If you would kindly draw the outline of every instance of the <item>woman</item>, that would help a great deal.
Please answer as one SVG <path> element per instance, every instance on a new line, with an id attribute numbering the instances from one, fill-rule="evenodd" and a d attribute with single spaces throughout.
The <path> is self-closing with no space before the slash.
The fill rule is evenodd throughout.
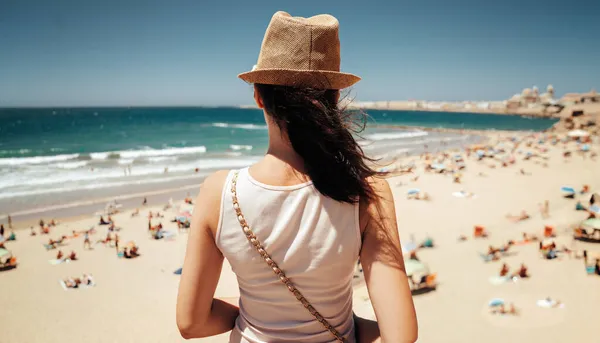
<path id="1" fill-rule="evenodd" d="M 196 201 L 177 302 L 177 323 L 183 338 L 196 338 L 217 335 L 231 330 L 230 342 L 309 342 L 354 341 L 414 342 L 417 338 L 417 322 L 400 247 L 392 193 L 387 182 L 365 163 L 367 159 L 349 130 L 354 124 L 348 114 L 338 109 L 339 90 L 350 86 L 360 80 L 356 76 L 339 72 L 338 20 L 328 14 L 302 19 L 280 11 L 274 15 L 266 32 L 256 68 L 239 76 L 253 85 L 256 105 L 264 111 L 269 135 L 268 152 L 259 162 L 243 170 L 217 172 L 205 180 Z M 355 318 L 352 311 L 352 283 L 355 264 L 359 257 L 378 322 Z M 213 298 L 225 257 L 230 263 L 239 283 L 240 298 L 230 302 Z"/>

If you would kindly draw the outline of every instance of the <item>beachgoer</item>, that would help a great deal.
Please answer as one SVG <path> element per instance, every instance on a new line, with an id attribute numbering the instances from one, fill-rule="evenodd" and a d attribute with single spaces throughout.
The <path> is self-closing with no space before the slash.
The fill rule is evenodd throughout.
<path id="1" fill-rule="evenodd" d="M 258 336 L 262 342 L 315 340 L 332 341 L 337 338 L 356 341 L 351 335 L 358 333 L 357 341 L 366 341 L 364 334 L 374 340 L 381 336 L 390 342 L 414 342 L 417 338 L 417 322 L 398 235 L 394 201 L 388 182 L 367 164 L 364 153 L 348 128 L 350 119 L 338 106 L 339 91 L 359 80 L 349 74 L 339 74 L 338 21 L 327 14 L 305 19 L 278 12 L 273 18 L 265 36 L 256 70 L 239 76 L 253 85 L 256 105 L 264 111 L 269 141 L 266 155 L 250 167 L 232 172 L 219 172 L 207 177 L 195 202 L 193 227 L 190 231 L 177 302 L 177 323 L 182 336 L 187 339 L 210 336 L 231 330 L 232 340 Z M 360 253 L 362 267 L 370 272 L 366 283 L 379 324 L 371 321 L 370 330 L 363 325 L 367 320 L 354 317 L 351 306 L 353 271 Z M 214 287 L 203 286 L 217 284 L 224 257 L 239 278 L 247 281 L 240 284 L 240 308 L 215 298 Z M 264 263 L 264 279 L 257 278 L 257 263 Z M 324 320 L 317 312 L 306 310 L 313 308 L 330 315 Z M 302 275 L 296 282 L 283 274 Z M 304 299 L 300 293 L 318 295 Z M 269 242 L 266 251 L 260 242 Z M 332 268 L 329 261 L 335 261 L 336 268 Z"/>
<path id="2" fill-rule="evenodd" d="M 132 212 L 131 217 L 134 217 L 139 215 L 139 208 L 136 208 L 136 210 Z"/>
<path id="3" fill-rule="evenodd" d="M 504 263 L 501 270 L 499 274 L 500 274 L 501 277 L 503 277 L 507 275 L 508 275 L 509 269 L 508 265 L 505 263 Z"/>
<path id="4" fill-rule="evenodd" d="M 600 259 L 596 259 L 595 261 L 596 263 L 594 269 L 595 274 L 600 275 Z"/>
<path id="5" fill-rule="evenodd" d="M 77 260 L 77 256 L 75 252 L 73 251 L 72 250 L 69 256 L 69 259 L 73 261 Z"/>
<path id="6" fill-rule="evenodd" d="M 526 266 L 522 263 L 519 270 L 512 276 L 518 276 L 522 278 L 526 278 L 529 277 L 528 270 Z"/>
<path id="7" fill-rule="evenodd" d="M 12 226 L 12 219 L 11 215 L 9 215 L 7 216 L 8 228 L 10 229 L 14 228 Z"/>
<path id="8" fill-rule="evenodd" d="M 62 251 L 63 250 L 59 250 L 57 254 L 56 259 L 58 260 L 62 259 L 64 255 Z"/>
<path id="9" fill-rule="evenodd" d="M 89 236 L 89 231 L 86 231 L 84 237 L 84 249 L 88 249 L 87 250 L 91 249 L 91 242 Z"/>
<path id="10" fill-rule="evenodd" d="M 117 234 L 115 234 L 115 247 L 118 254 L 119 248 L 119 235 Z"/>
<path id="11" fill-rule="evenodd" d="M 105 221 L 104 217 L 102 216 L 100 216 L 99 225 L 109 225 L 110 223 L 110 221 Z"/>
<path id="12" fill-rule="evenodd" d="M 39 224 L 40 228 L 43 228 L 45 223 L 43 219 L 40 219 Z"/>
<path id="13" fill-rule="evenodd" d="M 146 206 L 147 204 L 147 199 L 145 196 L 142 203 L 143 206 Z"/>
<path id="14" fill-rule="evenodd" d="M 30 236 L 36 236 L 37 234 L 34 229 L 32 225 L 30 228 Z"/>
<path id="15" fill-rule="evenodd" d="M 518 215 L 513 215 L 507 214 L 506 218 L 507 217 L 510 220 L 514 222 L 517 222 L 529 219 L 530 217 L 526 211 L 524 210 L 517 216 Z"/>
<path id="16" fill-rule="evenodd" d="M 4 237 L 5 231 L 4 225 L 2 224 L 0 224 L 0 237 Z"/>
<path id="17" fill-rule="evenodd" d="M 14 231 L 12 229 L 11 232 L 7 240 L 10 241 L 15 241 L 16 239 L 16 235 Z"/>

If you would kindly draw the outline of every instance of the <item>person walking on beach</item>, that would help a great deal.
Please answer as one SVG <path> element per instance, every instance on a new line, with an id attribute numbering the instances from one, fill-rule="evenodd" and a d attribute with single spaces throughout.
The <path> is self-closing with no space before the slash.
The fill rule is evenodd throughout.
<path id="1" fill-rule="evenodd" d="M 393 196 L 388 182 L 367 164 L 368 160 L 349 128 L 357 124 L 346 112 L 338 107 L 339 91 L 359 81 L 359 77 L 340 72 L 338 20 L 328 14 L 308 18 L 293 17 L 284 12 L 276 12 L 267 29 L 256 68 L 238 77 L 254 85 L 254 101 L 263 111 L 268 128 L 269 142 L 266 155 L 251 167 L 238 170 L 217 172 L 204 180 L 195 204 L 177 301 L 176 320 L 181 335 L 187 339 L 212 336 L 231 331 L 229 342 L 371 342 L 381 340 L 385 342 L 415 342 L 418 334 L 417 321 L 400 246 Z M 377 317 L 377 322 L 355 317 L 352 308 L 352 282 L 355 265 L 359 257 L 364 270 L 364 277 Z M 224 258 L 228 260 L 239 281 L 240 299 L 214 298 Z"/>
<path id="2" fill-rule="evenodd" d="M 84 249 L 89 250 L 91 249 L 91 242 L 89 236 L 89 231 L 85 231 L 84 240 Z"/>
<path id="3" fill-rule="evenodd" d="M 9 214 L 7 217 L 8 224 L 8 228 L 10 229 L 13 229 L 12 222 L 12 218 Z"/>

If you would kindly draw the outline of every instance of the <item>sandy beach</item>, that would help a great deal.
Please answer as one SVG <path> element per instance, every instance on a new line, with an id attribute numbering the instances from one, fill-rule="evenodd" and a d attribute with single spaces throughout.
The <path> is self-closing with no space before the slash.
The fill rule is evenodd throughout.
<path id="1" fill-rule="evenodd" d="M 583 260 L 574 256 L 587 249 L 592 264 L 595 255 L 600 255 L 600 245 L 573 240 L 573 228 L 589 216 L 587 212 L 574 210 L 578 198 L 585 206 L 592 193 L 600 191 L 600 159 L 591 156 L 600 149 L 597 141 L 590 144 L 588 152 L 579 152 L 577 142 L 551 144 L 552 138 L 528 137 L 532 133 L 511 133 L 520 144 L 514 151 L 514 163 L 504 167 L 498 157 L 479 160 L 473 151 L 468 158 L 464 151 L 449 151 L 449 157 L 460 154 L 464 157 L 466 169 L 459 171 L 461 183 L 455 183 L 451 174 L 423 171 L 427 161 L 421 156 L 404 157 L 396 163 L 403 165 L 415 164 L 412 173 L 391 177 L 389 181 L 394 193 L 401 241 L 407 245 L 413 238 L 417 244 L 429 236 L 436 246 L 416 251 L 418 258 L 437 274 L 438 289 L 414 297 L 419 323 L 419 342 L 552 342 L 593 341 L 597 334 L 595 318 L 600 302 L 600 276 L 586 274 Z M 134 240 L 142 255 L 133 259 L 118 258 L 116 248 L 95 242 L 106 237 L 107 226 L 99 226 L 97 215 L 62 221 L 46 235 L 29 235 L 29 223 L 14 223 L 17 239 L 4 244 L 18 259 L 18 268 L 0 272 L 0 321 L 4 329 L 0 339 L 3 343 L 20 342 L 182 342 L 175 323 L 175 306 L 179 277 L 173 272 L 182 266 L 187 237 L 171 220 L 178 215 L 177 205 L 164 212 L 162 206 L 140 208 L 140 216 L 131 217 L 131 208 L 112 216 L 122 245 Z M 501 256 L 499 261 L 486 262 L 479 254 L 487 252 L 489 246 L 500 247 L 510 240 L 521 241 L 523 233 L 542 237 L 546 225 L 554 227 L 557 237 L 544 240 L 544 245 L 555 241 L 559 249 L 565 246 L 574 251 L 571 255 L 562 252 L 553 260 L 542 259 L 537 242 L 512 246 L 508 256 Z M 98 232 L 90 236 L 94 249 L 84 251 L 83 234 L 70 239 L 56 250 L 45 250 L 44 245 L 50 238 L 55 239 L 94 227 Z M 225 262 L 216 297 L 236 297 L 238 293 L 235 276 Z M 358 315 L 374 318 L 365 287 L 359 283 L 355 288 L 354 307 Z M 528 268 L 530 277 L 501 283 L 495 281 L 504 262 L 514 273 L 523 262 Z M 96 286 L 64 290 L 59 280 L 84 274 L 92 274 Z M 164 218 L 152 218 L 152 225 L 162 224 L 173 237 L 157 240 L 151 239 L 148 230 L 148 211 L 164 213 Z M 491 313 L 488 303 L 492 298 L 501 298 L 515 306 L 519 312 L 518 316 Z M 506 133 L 488 133 L 490 145 L 510 150 L 514 145 Z M 79 260 L 53 265 L 48 261 L 55 259 L 59 248 L 67 255 L 74 250 Z M 589 193 L 575 195 L 575 199 L 564 198 L 560 187 L 568 186 L 580 191 L 584 185 L 589 185 Z M 548 297 L 561 302 L 563 307 L 541 308 L 535 302 Z M 429 201 L 407 199 L 407 195 L 414 187 L 429 195 Z M 490 235 L 486 238 L 473 239 L 473 228 L 477 225 L 483 226 Z M 507 214 L 518 215 L 524 210 L 531 218 L 518 222 L 507 219 Z M 538 207 L 547 200 L 549 204 L 549 217 L 543 218 Z M 227 342 L 228 334 L 201 340 L 207 342 Z M 571 157 L 563 157 L 565 151 L 572 152 Z M 458 241 L 460 235 L 466 236 L 466 241 Z"/>

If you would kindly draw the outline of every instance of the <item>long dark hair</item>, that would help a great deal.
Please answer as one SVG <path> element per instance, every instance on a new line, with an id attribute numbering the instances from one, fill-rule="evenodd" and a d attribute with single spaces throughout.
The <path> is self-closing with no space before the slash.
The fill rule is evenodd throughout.
<path id="1" fill-rule="evenodd" d="M 347 111 L 343 108 L 338 107 L 339 92 L 335 90 L 327 90 L 258 84 L 254 84 L 255 88 L 263 102 L 266 113 L 270 116 L 282 131 L 286 132 L 293 148 L 303 160 L 306 171 L 319 193 L 341 202 L 356 203 L 360 199 L 369 201 L 376 197 L 368 178 L 379 174 L 366 163 L 374 161 L 367 157 L 353 135 L 364 130 L 366 123 L 366 114 L 359 111 Z"/>

